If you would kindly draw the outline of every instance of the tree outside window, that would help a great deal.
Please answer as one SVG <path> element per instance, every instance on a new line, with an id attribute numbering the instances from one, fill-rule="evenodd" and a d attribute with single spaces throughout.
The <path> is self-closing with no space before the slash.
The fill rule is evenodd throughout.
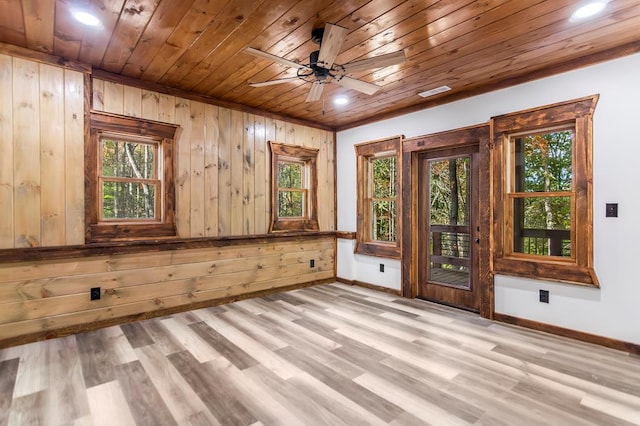
<path id="1" fill-rule="evenodd" d="M 85 218 L 87 225 L 85 240 L 89 242 L 101 242 L 122 240 L 147 239 L 176 236 L 175 223 L 175 194 L 173 178 L 175 165 L 174 146 L 178 125 L 169 124 L 95 111 L 90 116 L 90 136 L 85 143 Z"/>
<path id="2" fill-rule="evenodd" d="M 400 168 L 400 137 L 393 138 L 356 145 L 358 183 L 356 252 L 375 256 L 396 258 L 400 256 L 399 226 L 400 210 L 399 190 L 400 186 L 399 172 Z"/>
<path id="3" fill-rule="evenodd" d="M 378 241 L 395 242 L 397 235 L 397 156 L 392 156 L 383 158 L 372 158 L 369 163 L 371 187 L 371 240 Z"/>
<path id="4" fill-rule="evenodd" d="M 493 261 L 494 272 L 531 278 L 540 278 L 569 283 L 598 286 L 598 282 L 593 266 L 592 193 L 592 121 L 598 95 L 503 115 L 492 118 L 494 148 L 493 153 L 493 194 L 494 198 Z"/>
<path id="5" fill-rule="evenodd" d="M 278 203 L 277 202 L 278 217 L 296 217 L 300 218 L 304 216 L 307 209 L 305 205 L 307 191 L 305 188 L 305 167 L 304 163 L 288 161 L 279 161 L 277 167 Z"/>
<path id="6" fill-rule="evenodd" d="M 575 207 L 575 197 L 573 191 L 572 157 L 574 136 L 574 132 L 572 128 L 546 131 L 519 136 L 511 137 L 512 163 L 511 167 L 514 178 L 509 196 L 513 199 L 514 235 L 513 252 L 537 255 L 571 257 L 571 212 Z"/>
<path id="7" fill-rule="evenodd" d="M 319 228 L 317 218 L 317 160 L 318 150 L 299 146 L 269 142 L 272 156 L 272 216 L 270 231 L 316 230 Z"/>
<path id="8" fill-rule="evenodd" d="M 100 198 L 102 207 L 100 211 L 102 220 L 119 220 L 123 219 L 142 220 L 158 220 L 157 196 L 162 193 L 162 182 L 158 178 L 158 142 L 150 140 L 146 142 L 139 142 L 129 141 L 117 135 L 111 135 L 105 134 L 100 137 L 100 150 L 101 158 L 99 171 L 102 195 Z"/>

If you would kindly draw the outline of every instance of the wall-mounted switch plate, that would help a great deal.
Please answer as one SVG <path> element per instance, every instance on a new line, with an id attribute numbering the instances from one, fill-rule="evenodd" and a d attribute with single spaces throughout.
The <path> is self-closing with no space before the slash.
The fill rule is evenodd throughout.
<path id="1" fill-rule="evenodd" d="M 549 291 L 540 289 L 539 292 L 539 301 L 542 303 L 549 303 Z"/>
<path id="2" fill-rule="evenodd" d="M 606 206 L 606 217 L 618 217 L 618 204 L 616 203 L 607 203 Z"/>
<path id="3" fill-rule="evenodd" d="M 379 264 L 379 270 L 380 272 L 384 272 L 384 264 L 380 263 L 382 264 Z"/>

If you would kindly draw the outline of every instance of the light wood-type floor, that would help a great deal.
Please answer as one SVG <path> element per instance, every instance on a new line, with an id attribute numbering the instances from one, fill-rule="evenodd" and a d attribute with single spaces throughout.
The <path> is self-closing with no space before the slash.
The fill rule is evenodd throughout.
<path id="1" fill-rule="evenodd" d="M 362 288 L 333 284 L 289 292 L 18 347 L 0 350 L 0 425 L 237 425 L 355 425 L 378 424 L 409 425 L 528 425 L 607 425 L 640 424 L 640 357 L 584 343 L 487 321 L 473 314 L 417 300 L 409 300 Z"/>

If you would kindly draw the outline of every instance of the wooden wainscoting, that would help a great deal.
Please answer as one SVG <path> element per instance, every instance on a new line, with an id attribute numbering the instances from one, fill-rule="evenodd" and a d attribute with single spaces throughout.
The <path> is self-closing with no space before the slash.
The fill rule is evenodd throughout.
<path id="1" fill-rule="evenodd" d="M 228 239 L 197 240 L 192 243 L 171 241 L 158 243 L 157 247 L 141 246 L 139 252 L 131 252 L 131 244 L 124 254 L 105 246 L 103 255 L 95 247 L 79 248 L 76 257 L 9 262 L 0 264 L 0 347 L 53 337 L 135 319 L 148 318 L 163 314 L 208 306 L 272 290 L 329 281 L 335 278 L 335 237 L 332 232 L 292 236 L 271 236 Z M 101 300 L 90 301 L 90 288 L 100 287 Z M 314 266 L 309 265 L 313 258 Z"/>

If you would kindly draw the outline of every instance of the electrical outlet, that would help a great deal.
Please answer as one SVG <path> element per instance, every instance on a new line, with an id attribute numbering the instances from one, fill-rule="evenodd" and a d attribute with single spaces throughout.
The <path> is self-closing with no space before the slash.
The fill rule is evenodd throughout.
<path id="1" fill-rule="evenodd" d="M 101 299 L 101 288 L 99 287 L 95 287 L 90 289 L 90 300 L 97 300 Z"/>
<path id="2" fill-rule="evenodd" d="M 549 291 L 540 289 L 539 292 L 539 301 L 542 303 L 549 303 Z"/>
<path id="3" fill-rule="evenodd" d="M 380 263 L 382 264 L 379 264 L 379 271 L 383 273 L 384 271 L 384 264 Z"/>
<path id="4" fill-rule="evenodd" d="M 309 264 L 310 268 L 314 268 L 315 266 L 315 261 L 314 259 L 310 259 Z"/>
<path id="5" fill-rule="evenodd" d="M 605 216 L 608 217 L 618 217 L 618 204 L 616 203 L 607 203 L 606 206 L 606 212 Z"/>

